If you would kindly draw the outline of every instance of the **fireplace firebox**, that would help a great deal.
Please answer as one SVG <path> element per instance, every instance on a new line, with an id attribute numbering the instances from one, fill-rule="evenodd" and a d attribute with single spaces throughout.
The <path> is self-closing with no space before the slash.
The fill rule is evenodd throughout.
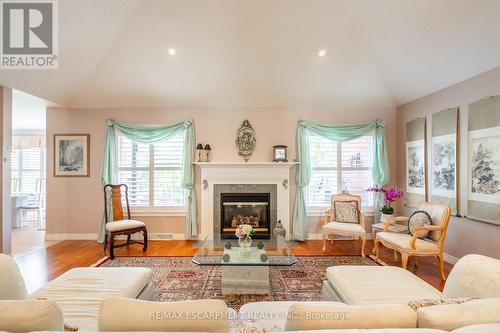
<path id="1" fill-rule="evenodd" d="M 238 226 L 244 224 L 248 224 L 252 226 L 254 231 L 252 238 L 257 239 L 270 239 L 270 231 L 271 227 L 270 218 L 270 193 L 221 193 L 220 207 L 221 211 L 221 228 L 220 233 L 222 239 L 232 239 L 236 238 L 235 231 Z"/>

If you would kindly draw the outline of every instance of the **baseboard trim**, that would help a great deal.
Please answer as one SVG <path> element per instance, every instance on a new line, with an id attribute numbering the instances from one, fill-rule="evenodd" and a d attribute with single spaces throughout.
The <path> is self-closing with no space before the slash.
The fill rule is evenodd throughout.
<path id="1" fill-rule="evenodd" d="M 45 240 L 50 241 L 76 240 L 97 240 L 98 233 L 71 233 L 67 234 L 45 234 Z M 162 240 L 166 241 L 173 240 L 184 240 L 186 239 L 184 234 L 176 233 L 148 233 L 148 240 Z M 133 234 L 131 239 L 138 240 L 143 240 L 142 234 Z M 122 235 L 115 238 L 119 240 L 122 239 L 126 239 L 126 236 Z"/>
<path id="2" fill-rule="evenodd" d="M 443 256 L 444 261 L 453 265 L 454 265 L 458 262 L 459 258 L 457 258 L 448 254 L 444 253 Z"/>

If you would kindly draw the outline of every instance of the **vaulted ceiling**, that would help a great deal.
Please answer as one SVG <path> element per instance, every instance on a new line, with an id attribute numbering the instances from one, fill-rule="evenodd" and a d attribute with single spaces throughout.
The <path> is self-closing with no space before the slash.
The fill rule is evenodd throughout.
<path id="1" fill-rule="evenodd" d="M 134 0 L 59 0 L 59 70 L 0 70 L 0 83 L 27 92 L 63 106 L 72 107 L 286 107 L 393 106 L 400 105 L 478 74 L 500 65 L 500 0 L 461 1 L 451 0 Z M 318 57 L 319 49 L 327 49 L 326 57 Z M 176 56 L 168 55 L 168 48 L 176 48 Z"/>

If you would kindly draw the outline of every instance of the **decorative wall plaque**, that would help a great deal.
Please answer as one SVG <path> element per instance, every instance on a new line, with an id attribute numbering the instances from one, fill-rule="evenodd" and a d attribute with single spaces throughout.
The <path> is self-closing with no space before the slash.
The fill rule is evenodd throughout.
<path id="1" fill-rule="evenodd" d="M 236 146 L 238 150 L 238 154 L 244 158 L 245 162 L 249 160 L 252 155 L 255 148 L 256 142 L 255 132 L 249 121 L 246 118 L 238 130 L 236 140 Z"/>

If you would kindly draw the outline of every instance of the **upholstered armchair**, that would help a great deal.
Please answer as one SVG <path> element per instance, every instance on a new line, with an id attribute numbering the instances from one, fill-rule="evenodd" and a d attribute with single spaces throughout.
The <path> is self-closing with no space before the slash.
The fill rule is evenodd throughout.
<path id="1" fill-rule="evenodd" d="M 438 258 L 441 278 L 445 281 L 443 251 L 446 234 L 451 214 L 451 209 L 447 206 L 436 203 L 424 203 L 420 206 L 419 210 L 427 212 L 431 218 L 433 224 L 429 225 L 416 226 L 414 235 L 388 232 L 386 226 L 383 232 L 376 233 L 375 244 L 375 248 L 376 258 L 379 259 L 379 243 L 390 249 L 397 251 L 401 254 L 402 268 L 406 269 L 409 256 L 433 256 Z M 419 238 L 419 233 L 427 230 L 429 232 L 425 238 Z"/>
<path id="2" fill-rule="evenodd" d="M 323 252 L 326 252 L 326 245 L 327 237 L 330 236 L 331 242 L 333 245 L 333 235 L 350 236 L 360 239 L 361 251 L 362 256 L 365 257 L 364 251 L 366 240 L 366 235 L 365 231 L 364 218 L 361 212 L 361 198 L 360 196 L 345 193 L 331 196 L 331 209 L 327 210 L 325 213 L 324 223 L 322 231 L 323 245 Z"/>

